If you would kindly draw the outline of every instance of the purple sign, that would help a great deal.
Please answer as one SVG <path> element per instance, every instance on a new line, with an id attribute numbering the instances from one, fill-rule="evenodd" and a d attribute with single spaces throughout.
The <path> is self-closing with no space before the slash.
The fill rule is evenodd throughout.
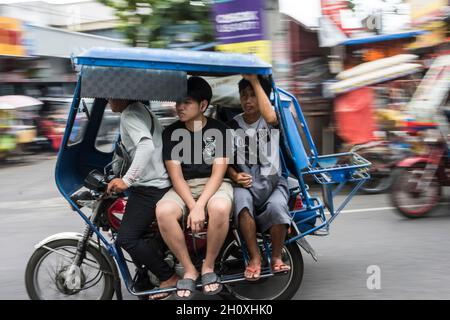
<path id="1" fill-rule="evenodd" d="M 215 25 L 217 41 L 223 44 L 262 40 L 264 39 L 263 16 L 263 0 L 214 0 L 213 17 Z"/>

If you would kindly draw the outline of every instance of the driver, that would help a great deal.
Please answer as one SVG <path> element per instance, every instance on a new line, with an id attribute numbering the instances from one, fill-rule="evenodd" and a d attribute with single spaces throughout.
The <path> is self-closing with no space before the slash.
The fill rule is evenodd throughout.
<path id="1" fill-rule="evenodd" d="M 159 251 L 158 247 L 143 239 L 150 226 L 155 220 L 155 212 L 156 204 L 170 188 L 171 184 L 162 159 L 162 128 L 158 120 L 143 103 L 125 100 L 109 99 L 109 104 L 112 111 L 121 113 L 120 124 L 120 131 L 122 142 L 130 156 L 132 160 L 130 167 L 122 178 L 113 179 L 108 185 L 107 192 L 114 192 L 118 193 L 128 190 L 129 195 L 125 212 L 118 234 L 116 243 L 128 252 L 135 263 L 145 266 L 160 279 L 160 288 L 170 287 L 174 286 L 179 278 L 174 271 L 163 259 L 163 254 Z M 152 299 L 159 299 L 167 297 L 170 293 L 153 294 Z M 152 134 L 152 123 L 155 127 Z"/>

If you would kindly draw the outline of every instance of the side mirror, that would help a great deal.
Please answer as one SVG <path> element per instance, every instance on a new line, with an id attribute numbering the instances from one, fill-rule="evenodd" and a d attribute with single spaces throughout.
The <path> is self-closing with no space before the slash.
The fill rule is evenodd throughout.
<path id="1" fill-rule="evenodd" d="M 84 181 L 84 186 L 90 190 L 96 190 L 94 191 L 104 192 L 106 189 L 107 185 L 105 180 L 105 176 L 102 173 L 97 170 L 92 170 L 88 175 Z"/>

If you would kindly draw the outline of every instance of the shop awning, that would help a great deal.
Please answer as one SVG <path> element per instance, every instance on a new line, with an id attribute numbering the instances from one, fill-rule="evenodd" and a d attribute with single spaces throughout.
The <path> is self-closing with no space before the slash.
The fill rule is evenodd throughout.
<path id="1" fill-rule="evenodd" d="M 340 45 L 346 45 L 346 46 L 366 44 L 378 42 L 388 41 L 415 37 L 422 34 L 426 33 L 426 31 L 422 30 L 415 30 L 411 31 L 403 32 L 398 33 L 382 35 L 369 36 L 367 37 L 353 39 L 349 39 L 340 43 Z"/>
<path id="2" fill-rule="evenodd" d="M 32 25 L 28 25 L 26 35 L 28 39 L 33 39 L 28 49 L 30 55 L 37 56 L 68 58 L 78 55 L 85 51 L 98 46 L 104 47 L 119 48 L 127 47 L 125 40 L 121 40 L 77 32 L 73 32 L 50 27 Z"/>

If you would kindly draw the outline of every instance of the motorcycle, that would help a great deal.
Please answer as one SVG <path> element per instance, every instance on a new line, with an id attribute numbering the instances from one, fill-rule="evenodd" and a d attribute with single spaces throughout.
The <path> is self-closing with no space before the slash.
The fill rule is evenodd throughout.
<path id="1" fill-rule="evenodd" d="M 47 296 L 42 290 L 40 283 L 37 279 L 47 266 L 51 266 L 54 260 L 58 261 L 57 265 L 67 265 L 59 269 L 52 277 L 58 290 L 65 295 L 72 296 L 76 295 L 85 298 L 111 299 L 114 291 L 118 292 L 119 288 L 115 280 L 118 275 L 118 269 L 110 262 L 109 253 L 91 239 L 93 230 L 87 227 L 84 234 L 65 234 L 63 239 L 53 236 L 43 241 L 43 245 L 32 255 L 28 264 L 26 274 L 27 291 L 31 299 L 56 298 L 51 290 Z M 270 249 L 270 240 L 266 234 L 257 234 L 261 249 L 265 254 L 265 265 L 260 286 L 267 289 L 262 297 L 258 292 L 261 288 L 251 294 L 241 285 L 236 285 L 237 281 L 244 280 L 233 275 L 240 273 L 244 262 L 244 254 L 240 245 L 242 240 L 233 226 L 229 233 L 219 257 L 216 268 L 221 275 L 222 282 L 229 289 L 222 296 L 229 299 L 231 291 L 235 297 L 251 299 L 287 299 L 293 296 L 298 289 L 303 276 L 303 261 L 300 249 L 297 245 L 291 244 L 285 245 L 283 249 L 283 258 L 293 271 L 292 274 L 279 274 L 270 280 L 270 261 L 267 255 Z M 95 170 L 89 174 L 84 183 L 88 191 L 80 191 L 71 197 L 79 208 L 86 207 L 92 210 L 90 220 L 94 226 L 108 233 L 111 243 L 116 238 L 125 210 L 127 199 L 124 194 L 117 194 L 109 195 L 105 193 L 108 181 L 116 176 L 107 175 Z M 192 259 L 196 267 L 200 267 L 206 254 L 206 241 L 207 223 L 205 229 L 195 235 L 190 230 L 184 229 L 187 246 Z M 156 247 L 167 263 L 176 270 L 179 276 L 183 276 L 183 269 L 161 240 L 156 222 L 149 226 L 145 239 Z M 135 277 L 131 282 L 130 293 L 141 283 L 143 279 L 138 279 L 137 275 L 147 274 L 149 281 L 144 291 L 149 291 L 158 286 L 160 281 L 148 270 L 139 266 Z M 121 261 L 119 268 L 125 268 L 125 262 L 133 263 L 118 252 L 117 253 Z M 104 289 L 87 294 L 91 288 L 99 287 Z M 79 259 L 83 261 L 80 266 L 76 266 Z M 295 233 L 292 229 L 289 237 Z"/>
<path id="2" fill-rule="evenodd" d="M 441 198 L 443 186 L 450 186 L 450 165 L 449 161 L 450 149 L 450 55 L 442 55 L 433 62 L 420 84 L 406 109 L 410 117 L 408 122 L 410 127 L 424 127 L 429 126 L 429 130 L 426 130 L 424 142 L 428 147 L 427 152 L 415 157 L 404 159 L 397 167 L 391 201 L 400 214 L 409 218 L 417 218 L 425 216 L 437 206 Z"/>
<path id="3" fill-rule="evenodd" d="M 409 218 L 418 218 L 423 217 L 434 209 L 438 204 L 441 199 L 443 186 L 450 186 L 450 152 L 445 141 L 437 130 L 429 130 L 428 136 L 423 141 L 429 146 L 428 153 L 418 156 L 407 158 L 399 163 L 394 173 L 394 181 L 391 196 L 391 201 L 400 214 Z"/>
<path id="4" fill-rule="evenodd" d="M 227 238 L 218 256 L 215 267 L 225 289 L 220 294 L 223 299 L 291 299 L 298 291 L 302 281 L 304 268 L 301 248 L 317 261 L 317 256 L 305 237 L 309 235 L 327 235 L 331 223 L 369 177 L 368 170 L 371 163 L 355 153 L 347 153 L 319 156 L 298 101 L 290 93 L 275 86 L 270 66 L 253 56 L 221 53 L 161 50 L 153 49 L 110 49 L 94 48 L 75 58 L 75 63 L 81 70 L 58 156 L 55 172 L 57 188 L 86 225 L 84 233 L 64 232 L 50 236 L 38 243 L 26 267 L 25 284 L 30 299 L 112 299 L 115 293 L 117 299 L 122 299 L 121 285 L 122 279 L 128 292 L 143 299 L 150 295 L 176 291 L 175 287 L 160 289 L 158 279 L 142 266 L 137 266 L 133 276 L 128 266 L 131 262 L 114 242 L 127 204 L 126 194 L 105 195 L 106 184 L 114 177 L 111 171 L 115 140 L 107 142 L 101 132 L 108 98 L 148 101 L 176 101 L 185 94 L 187 73 L 210 76 L 210 78 L 251 73 L 269 76 L 274 94 L 272 102 L 279 117 L 281 137 L 280 156 L 284 175 L 291 181 L 289 206 L 292 221 L 283 249 L 282 258 L 291 269 L 283 273 L 273 273 L 270 262 L 270 235 L 258 233 L 257 237 L 264 262 L 260 280 L 253 282 L 245 281 L 244 271 L 249 259 L 247 248 L 239 232 L 231 223 Z M 156 224 L 150 226 L 146 240 L 155 245 L 163 258 L 182 277 L 184 270 L 171 252 L 158 240 L 160 236 Z M 206 230 L 195 235 L 184 228 L 187 243 L 193 262 L 199 265 L 205 256 Z M 315 181 L 323 186 L 323 202 L 319 197 L 311 196 L 303 175 L 311 175 Z M 345 183 L 355 183 L 353 190 L 336 209 L 333 200 Z M 306 137 L 307 149 L 302 145 L 301 132 Z M 216 95 L 210 105 L 224 100 Z M 140 281 L 141 277 L 148 278 L 147 283 Z M 87 107 L 86 98 L 93 103 Z M 325 208 L 329 209 L 330 215 L 325 215 Z M 112 139 L 118 135 L 107 135 Z"/>

